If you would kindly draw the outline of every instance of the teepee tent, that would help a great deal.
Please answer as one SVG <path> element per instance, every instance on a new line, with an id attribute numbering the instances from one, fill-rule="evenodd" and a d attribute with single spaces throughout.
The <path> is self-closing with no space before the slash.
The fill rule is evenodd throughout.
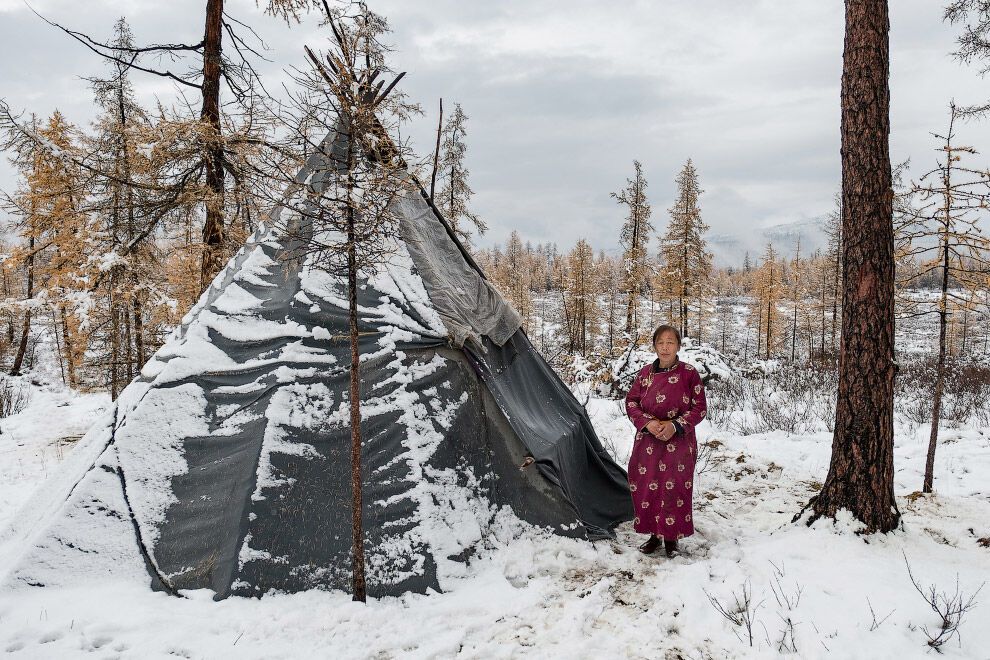
<path id="1" fill-rule="evenodd" d="M 60 472 L 0 538 L 1 584 L 42 586 L 115 576 L 143 580 L 163 590 L 209 588 L 219 597 L 316 588 L 349 589 L 351 538 L 346 282 L 313 265 L 302 245 L 314 227 L 288 202 L 276 209 L 220 274 L 178 328 L 69 457 Z M 514 311 L 489 284 L 420 187 L 412 187 L 396 202 L 400 232 L 392 258 L 359 286 L 363 429 L 362 465 L 368 594 L 376 596 L 441 589 L 486 542 L 531 523 L 574 537 L 601 538 L 633 516 L 624 473 L 601 446 L 582 407 L 530 344 Z M 316 197 L 336 171 L 335 160 L 347 137 L 331 133 L 301 171 L 288 195 Z"/>

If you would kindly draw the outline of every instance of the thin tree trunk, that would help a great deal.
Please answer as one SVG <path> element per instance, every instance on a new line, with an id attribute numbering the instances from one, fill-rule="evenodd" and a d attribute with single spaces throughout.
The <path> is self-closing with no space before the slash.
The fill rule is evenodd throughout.
<path id="1" fill-rule="evenodd" d="M 225 237 L 225 229 L 223 221 L 225 171 L 220 118 L 220 91 L 221 69 L 223 0 L 207 0 L 206 19 L 204 38 L 204 59 L 202 89 L 203 100 L 201 119 L 209 131 L 204 149 L 205 180 L 209 195 L 206 205 L 206 215 L 202 233 L 203 241 L 201 263 L 200 291 L 205 290 L 223 266 L 223 252 Z"/>
<path id="2" fill-rule="evenodd" d="M 126 305 L 122 305 L 120 310 L 123 321 L 123 331 L 124 363 L 127 367 L 122 372 L 122 381 L 124 373 L 128 382 L 133 379 L 134 371 L 134 367 L 132 350 L 131 317 Z"/>
<path id="3" fill-rule="evenodd" d="M 119 393 L 120 355 L 120 336 L 119 309 L 116 301 L 111 295 L 110 308 L 110 317 L 111 321 L 110 325 L 111 341 L 111 357 L 109 377 L 112 400 L 116 400 Z M 115 285 L 111 284 L 111 288 Z"/>
<path id="4" fill-rule="evenodd" d="M 770 281 L 768 289 L 766 321 L 766 360 L 770 359 L 772 333 L 772 322 L 773 316 L 772 314 L 774 302 L 773 281 L 773 265 L 771 262 L 770 269 Z"/>
<path id="5" fill-rule="evenodd" d="M 435 191 L 436 177 L 438 169 L 439 154 L 441 141 L 443 114 L 443 101 L 440 97 L 439 104 L 439 113 L 437 135 L 431 176 L 430 193 L 430 199 L 435 201 Z"/>
<path id="6" fill-rule="evenodd" d="M 820 354 L 819 359 L 824 366 L 825 360 L 825 344 L 826 330 L 827 292 L 827 273 L 823 270 L 822 293 L 821 320 Z"/>
<path id="7" fill-rule="evenodd" d="M 26 304 L 25 309 L 21 337 L 11 370 L 10 375 L 20 375 L 22 365 L 27 349 L 31 324 L 31 309 Z M 29 303 L 33 296 L 34 266 L 34 252 L 35 240 L 32 235 L 29 240 L 29 250 L 26 262 L 26 292 L 25 301 Z"/>
<path id="8" fill-rule="evenodd" d="M 64 385 L 68 385 L 69 381 L 67 380 L 63 347 L 59 337 L 59 332 L 58 330 L 59 322 L 55 309 L 51 310 L 52 318 L 52 323 L 53 333 L 56 343 L 57 355 L 59 360 L 60 374 Z"/>
<path id="9" fill-rule="evenodd" d="M 633 337 L 633 320 L 637 289 L 639 284 L 637 280 L 638 272 L 639 223 L 638 212 L 635 202 L 631 211 L 633 218 L 633 228 L 630 252 L 631 262 L 628 266 L 627 281 L 628 300 L 626 322 L 626 332 L 629 336 Z M 638 195 L 634 198 L 638 201 Z"/>
<path id="10" fill-rule="evenodd" d="M 136 371 L 138 374 L 146 362 L 144 340 L 143 333 L 144 329 L 143 324 L 143 313 L 142 306 L 139 295 L 136 291 L 132 303 L 133 320 L 136 360 Z"/>
<path id="11" fill-rule="evenodd" d="M 761 303 L 757 305 L 758 311 L 756 327 L 756 359 L 760 360 L 760 347 L 763 343 L 763 304 Z"/>
<path id="12" fill-rule="evenodd" d="M 355 214 L 353 203 L 353 180 L 350 174 L 354 168 L 353 125 L 348 129 L 348 141 L 347 218 L 347 256 L 350 354 L 350 385 L 349 390 L 350 404 L 351 442 L 352 529 L 352 597 L 354 601 L 366 602 L 365 560 L 363 530 L 362 463 L 360 393 L 360 354 L 357 309 L 357 268 Z"/>
<path id="13" fill-rule="evenodd" d="M 945 374 L 945 365 L 947 349 L 947 323 L 948 319 L 947 306 L 948 298 L 947 294 L 949 274 L 949 240 L 947 231 L 943 233 L 942 242 L 943 261 L 942 266 L 942 281 L 939 306 L 939 353 L 936 368 L 936 380 L 933 394 L 932 407 L 932 423 L 927 453 L 922 492 L 931 494 L 933 487 L 933 474 L 942 399 L 944 390 Z M 945 211 L 948 216 L 950 203 L 946 201 Z M 945 188 L 947 197 L 949 188 Z"/>
<path id="14" fill-rule="evenodd" d="M 865 525 L 865 532 L 890 531 L 898 526 L 900 516 L 893 489 L 893 388 L 895 372 L 894 351 L 894 256 L 891 172 L 889 154 L 889 24 L 887 0 L 846 0 L 846 25 L 841 94 L 843 282 L 843 310 L 835 429 L 829 471 L 820 493 L 809 504 L 813 511 L 808 523 L 820 517 L 835 517 L 839 509 L 846 509 Z"/>
<path id="15" fill-rule="evenodd" d="M 65 354 L 66 373 L 68 378 L 69 387 L 76 388 L 78 384 L 75 366 L 75 348 L 71 339 L 64 305 L 60 305 L 59 310 L 61 318 L 62 348 Z"/>

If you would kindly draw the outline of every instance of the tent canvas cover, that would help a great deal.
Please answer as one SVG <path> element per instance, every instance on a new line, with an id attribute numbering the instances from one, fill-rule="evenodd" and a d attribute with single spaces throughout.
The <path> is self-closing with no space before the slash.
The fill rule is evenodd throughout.
<path id="1" fill-rule="evenodd" d="M 112 577 L 148 581 L 156 590 L 212 589 L 218 597 L 350 587 L 351 515 L 347 284 L 312 265 L 304 245 L 314 230 L 309 215 L 287 202 L 277 208 L 221 272 L 173 334 L 6 531 L 0 534 L 1 584 L 6 588 L 73 584 Z M 625 473 L 603 449 L 584 410 L 529 342 L 515 313 L 485 279 L 417 183 L 397 202 L 400 232 L 388 263 L 361 281 L 358 294 L 361 346 L 363 511 L 369 596 L 443 590 L 445 581 L 464 573 L 471 556 L 492 540 L 516 533 L 526 523 L 576 537 L 603 538 L 632 514 Z M 285 199 L 313 199 L 336 173 L 345 136 L 332 131 L 299 174 Z"/>

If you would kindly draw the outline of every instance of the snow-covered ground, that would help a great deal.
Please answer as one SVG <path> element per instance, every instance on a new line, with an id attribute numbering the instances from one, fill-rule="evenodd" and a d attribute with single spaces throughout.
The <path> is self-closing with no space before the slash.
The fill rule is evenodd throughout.
<path id="1" fill-rule="evenodd" d="M 355 605 L 346 594 L 317 592 L 212 601 L 208 592 L 186 593 L 184 600 L 152 592 L 143 584 L 109 582 L 70 589 L 41 588 L 0 594 L 0 652 L 24 658 L 219 658 L 574 657 L 691 658 L 763 657 L 912 658 L 931 654 L 923 628 L 935 633 L 940 621 L 909 580 L 906 561 L 922 588 L 945 592 L 972 595 L 990 574 L 990 428 L 944 430 L 936 464 L 936 495 L 918 498 L 927 440 L 926 428 L 901 428 L 897 437 L 896 486 L 904 529 L 888 535 L 856 536 L 853 521 L 820 521 L 811 527 L 790 521 L 826 475 L 831 434 L 789 435 L 781 432 L 737 437 L 704 423 L 699 438 L 713 448 L 696 480 L 696 535 L 686 540 L 679 557 L 643 556 L 634 549 L 642 539 L 624 525 L 616 542 L 587 543 L 506 525 L 498 543 L 471 564 L 469 573 L 444 594 L 412 595 Z M 9 520 L 71 447 L 57 440 L 79 436 L 107 402 L 107 397 L 36 387 L 27 410 L 0 422 L 0 526 Z M 948 657 L 990 658 L 990 590 L 988 586 L 962 621 L 961 635 L 941 647 Z M 599 433 L 624 463 L 630 450 L 631 434 L 619 402 L 593 398 L 586 404 Z M 751 595 L 752 635 L 720 616 L 712 601 L 729 608 L 745 588 Z"/>
<path id="2" fill-rule="evenodd" d="M 47 384 L 31 384 L 25 379 L 9 378 L 10 387 L 23 392 L 25 397 L 29 397 L 27 407 L 18 413 L 0 420 L 0 529 L 5 528 L 11 517 L 37 487 L 61 462 L 64 457 L 110 403 L 110 397 L 105 393 L 78 394 L 59 385 Z"/>

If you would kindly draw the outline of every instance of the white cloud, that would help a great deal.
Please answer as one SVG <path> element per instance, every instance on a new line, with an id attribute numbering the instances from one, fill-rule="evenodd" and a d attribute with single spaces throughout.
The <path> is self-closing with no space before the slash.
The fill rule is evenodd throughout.
<path id="1" fill-rule="evenodd" d="M 469 116 L 469 155 L 478 212 L 491 224 L 490 241 L 503 241 L 514 228 L 533 241 L 554 240 L 566 248 L 585 235 L 598 249 L 614 247 L 623 215 L 608 194 L 622 185 L 634 158 L 641 160 L 648 176 L 656 226 L 662 229 L 673 194 L 673 178 L 685 159 L 692 156 L 702 176 L 704 214 L 714 233 L 727 234 L 782 221 L 802 221 L 828 212 L 839 181 L 839 87 L 843 31 L 842 4 L 817 0 L 704 0 L 688 3 L 505 0 L 498 2 L 372 0 L 372 7 L 388 15 L 394 30 L 395 66 L 409 72 L 403 86 L 428 112 L 408 131 L 423 154 L 431 150 L 437 96 L 461 103 Z M 949 57 L 956 29 L 941 22 L 941 4 L 927 0 L 891 1 L 892 158 L 928 164 L 934 158 L 928 133 L 943 127 L 949 98 L 972 104 L 990 97 L 990 84 Z M 57 106 L 79 124 L 89 119 L 89 90 L 79 76 L 97 74 L 103 66 L 84 49 L 35 19 L 19 1 L 0 0 L 0 94 L 13 105 L 47 113 Z M 126 13 L 139 41 L 197 41 L 202 31 L 202 1 L 106 0 L 39 0 L 34 5 L 49 16 L 98 36 L 107 33 L 116 17 Z M 287 65 L 303 65 L 302 44 L 320 46 L 325 38 L 312 19 L 290 29 L 278 20 L 263 16 L 253 0 L 228 0 L 228 12 L 258 29 L 273 50 L 260 68 L 271 83 Z M 990 124 L 967 124 L 960 131 L 967 142 L 990 150 Z M 171 92 L 161 81 L 144 78 L 138 88 L 147 97 Z M 0 185 L 10 187 L 10 171 L 0 171 Z"/>

